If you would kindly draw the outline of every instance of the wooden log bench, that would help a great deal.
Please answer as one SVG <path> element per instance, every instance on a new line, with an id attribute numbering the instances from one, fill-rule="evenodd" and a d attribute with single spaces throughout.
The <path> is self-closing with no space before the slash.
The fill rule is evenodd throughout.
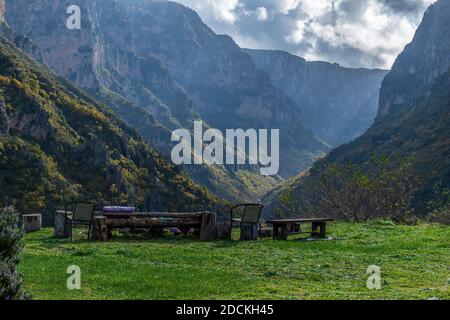
<path id="1" fill-rule="evenodd" d="M 273 225 L 273 239 L 275 240 L 279 239 L 283 240 L 287 240 L 289 233 L 297 230 L 299 231 L 294 233 L 300 233 L 299 225 L 308 223 L 312 224 L 311 238 L 316 239 L 326 239 L 326 226 L 327 222 L 331 222 L 335 219 L 325 218 L 309 218 L 307 219 L 283 219 L 267 221 L 267 223 Z"/>
<path id="2" fill-rule="evenodd" d="M 211 241 L 216 239 L 216 214 L 211 212 L 199 212 L 197 213 L 105 213 L 101 216 L 96 216 L 94 220 L 96 239 L 100 241 L 105 241 L 111 238 L 111 231 L 114 229 L 147 229 L 152 230 L 168 228 L 177 228 L 185 232 L 193 228 L 199 230 L 199 236 L 201 241 Z"/>

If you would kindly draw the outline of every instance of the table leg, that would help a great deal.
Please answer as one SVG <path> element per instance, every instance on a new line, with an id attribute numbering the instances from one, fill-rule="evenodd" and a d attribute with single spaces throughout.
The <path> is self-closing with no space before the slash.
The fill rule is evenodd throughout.
<path id="1" fill-rule="evenodd" d="M 312 225 L 312 230 L 311 237 L 314 238 L 322 238 L 320 239 L 326 238 L 326 222 L 313 222 Z"/>
<path id="2" fill-rule="evenodd" d="M 288 239 L 288 226 L 287 224 L 283 224 L 281 228 L 281 233 L 280 238 L 283 240 L 287 241 Z"/>
<path id="3" fill-rule="evenodd" d="M 277 224 L 273 224 L 273 240 L 277 240 L 279 236 L 279 226 Z"/>

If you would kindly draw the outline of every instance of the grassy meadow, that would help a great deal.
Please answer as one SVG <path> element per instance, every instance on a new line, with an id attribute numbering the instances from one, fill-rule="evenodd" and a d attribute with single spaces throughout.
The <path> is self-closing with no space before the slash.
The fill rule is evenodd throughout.
<path id="1" fill-rule="evenodd" d="M 25 287 L 33 299 L 428 299 L 433 298 L 450 299 L 450 226 L 421 224 L 416 226 L 395 225 L 385 221 L 376 221 L 363 224 L 356 224 L 336 222 L 330 225 L 328 234 L 336 240 L 328 241 L 297 241 L 294 237 L 287 242 L 266 239 L 255 242 L 225 241 L 206 243 L 200 242 L 193 238 L 168 235 L 161 239 L 151 239 L 144 235 L 130 236 L 121 235 L 106 243 L 77 240 L 73 241 L 52 239 L 52 229 L 45 229 L 39 232 L 26 235 L 20 270 L 23 274 Z M 366 270 L 371 264 L 381 267 L 382 290 L 369 290 L 366 285 L 367 279 Z M 66 286 L 68 275 L 66 271 L 71 264 L 81 267 L 81 290 L 68 290 Z"/>

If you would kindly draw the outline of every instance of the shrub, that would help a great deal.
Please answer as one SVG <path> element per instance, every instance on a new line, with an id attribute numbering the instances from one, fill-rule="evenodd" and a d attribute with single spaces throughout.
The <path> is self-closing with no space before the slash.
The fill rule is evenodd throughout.
<path id="1" fill-rule="evenodd" d="M 442 211 L 436 211 L 432 213 L 428 216 L 428 221 L 433 223 L 437 223 L 441 224 L 450 225 L 450 207 Z"/>
<path id="2" fill-rule="evenodd" d="M 18 273 L 17 268 L 20 260 L 19 255 L 22 248 L 22 240 L 23 232 L 19 225 L 19 214 L 12 206 L 4 209 L 0 209 L 0 300 L 18 300 L 25 299 L 26 296 L 22 287 L 22 279 L 20 274 Z"/>
<path id="3" fill-rule="evenodd" d="M 436 223 L 446 224 L 450 224 L 450 189 L 442 186 L 442 183 L 436 183 L 434 186 L 432 200 L 428 201 L 427 205 L 429 212 L 428 221 Z"/>
<path id="4" fill-rule="evenodd" d="M 410 160 L 403 160 L 394 162 L 384 158 L 373 157 L 371 161 L 366 165 L 348 164 L 344 165 L 336 164 L 328 166 L 320 173 L 318 178 L 306 186 L 301 195 L 301 204 L 299 212 L 304 211 L 311 215 L 331 215 L 350 221 L 359 222 L 378 218 L 391 219 L 397 222 L 410 223 L 412 215 L 411 205 L 417 182 L 412 173 Z"/>

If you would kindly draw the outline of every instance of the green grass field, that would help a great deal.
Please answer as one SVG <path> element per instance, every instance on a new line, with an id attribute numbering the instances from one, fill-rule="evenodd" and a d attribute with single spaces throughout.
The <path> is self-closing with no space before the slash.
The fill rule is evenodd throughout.
<path id="1" fill-rule="evenodd" d="M 312 242 L 266 240 L 255 242 L 224 241 L 205 244 L 194 239 L 171 236 L 158 240 L 137 236 L 130 237 L 120 236 L 107 243 L 80 241 L 54 240 L 50 229 L 26 235 L 21 267 L 26 289 L 33 299 L 427 299 L 431 298 L 450 299 L 450 227 L 437 225 L 399 226 L 386 222 L 378 221 L 364 224 L 335 223 L 330 226 L 329 235 L 340 240 Z M 81 268 L 82 290 L 69 291 L 66 286 L 67 277 L 66 270 L 69 265 L 77 265 Z M 382 290 L 368 290 L 366 284 L 367 278 L 366 271 L 369 265 L 381 266 Z"/>

